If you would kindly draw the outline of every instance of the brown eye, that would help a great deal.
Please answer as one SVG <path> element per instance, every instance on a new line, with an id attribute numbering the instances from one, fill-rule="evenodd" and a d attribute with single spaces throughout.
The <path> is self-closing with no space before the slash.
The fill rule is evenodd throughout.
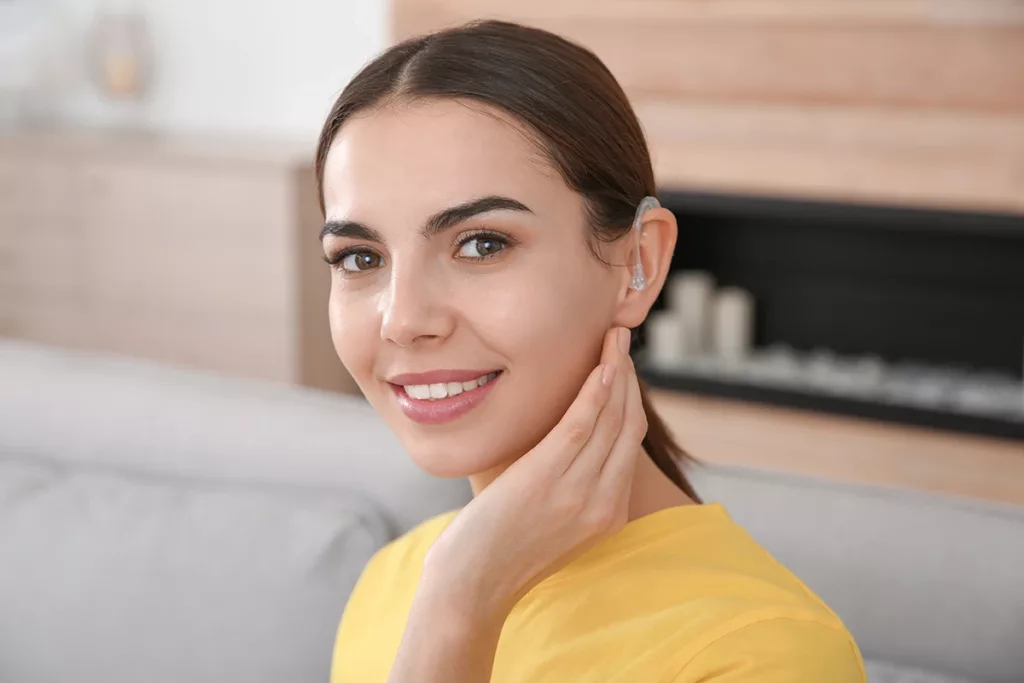
<path id="1" fill-rule="evenodd" d="M 340 264 L 341 270 L 347 273 L 356 273 L 371 270 L 383 266 L 383 260 L 381 256 L 375 252 L 371 251 L 358 251 L 346 255 L 341 259 Z"/>
<path id="2" fill-rule="evenodd" d="M 460 257 L 470 259 L 480 259 L 487 258 L 496 254 L 502 250 L 507 246 L 507 242 L 497 236 L 481 235 L 467 240 L 461 244 L 458 254 Z"/>

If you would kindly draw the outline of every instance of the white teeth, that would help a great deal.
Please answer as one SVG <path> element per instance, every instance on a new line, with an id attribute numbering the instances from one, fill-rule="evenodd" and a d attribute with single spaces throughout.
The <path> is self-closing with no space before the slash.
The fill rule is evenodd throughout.
<path id="1" fill-rule="evenodd" d="M 458 395 L 465 392 L 473 390 L 491 381 L 497 376 L 498 372 L 493 372 L 476 379 L 464 382 L 455 382 L 415 385 L 405 385 L 404 389 L 409 397 L 419 400 L 434 400 Z"/>
<path id="2" fill-rule="evenodd" d="M 410 385 L 405 387 L 406 392 L 410 397 L 421 400 L 430 399 L 430 390 L 429 385 Z"/>

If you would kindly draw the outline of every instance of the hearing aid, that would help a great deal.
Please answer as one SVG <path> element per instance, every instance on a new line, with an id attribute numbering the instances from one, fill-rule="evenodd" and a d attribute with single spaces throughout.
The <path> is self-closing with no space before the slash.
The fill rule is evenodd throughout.
<path id="1" fill-rule="evenodd" d="M 647 285 L 647 280 L 642 263 L 640 245 L 642 234 L 642 230 L 641 226 L 643 214 L 649 210 L 660 207 L 660 204 L 656 198 L 652 196 L 646 196 L 639 202 L 633 223 L 633 228 L 636 234 L 635 257 L 635 261 L 630 286 L 633 290 L 640 291 L 645 289 Z"/>

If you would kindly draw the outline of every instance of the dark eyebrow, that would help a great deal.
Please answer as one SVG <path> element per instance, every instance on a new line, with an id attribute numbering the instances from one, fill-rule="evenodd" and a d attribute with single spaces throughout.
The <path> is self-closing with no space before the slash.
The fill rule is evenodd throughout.
<path id="1" fill-rule="evenodd" d="M 421 232 L 425 236 L 429 238 L 479 214 L 493 211 L 506 210 L 533 213 L 526 205 L 512 198 L 494 195 L 490 195 L 463 203 L 446 209 L 434 215 L 427 220 Z"/>
<path id="2" fill-rule="evenodd" d="M 447 208 L 435 214 L 428 219 L 420 232 L 426 237 L 432 237 L 479 214 L 501 210 L 507 210 L 534 213 L 526 205 L 512 198 L 494 195 L 490 195 Z M 321 241 L 328 235 L 371 241 L 383 244 L 385 241 L 379 232 L 363 224 L 348 220 L 329 220 L 322 228 L 319 237 Z"/>
<path id="3" fill-rule="evenodd" d="M 320 232 L 319 239 L 322 241 L 325 236 L 330 235 L 370 241 L 384 243 L 382 236 L 375 230 L 363 224 L 357 222 L 346 220 L 330 220 L 325 224 Z"/>

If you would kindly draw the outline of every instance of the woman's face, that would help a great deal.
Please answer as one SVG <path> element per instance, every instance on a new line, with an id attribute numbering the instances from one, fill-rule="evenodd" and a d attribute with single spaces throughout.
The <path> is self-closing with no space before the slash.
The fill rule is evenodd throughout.
<path id="1" fill-rule="evenodd" d="M 568 187 L 528 138 L 503 116 L 463 102 L 440 100 L 383 108 L 347 121 L 334 141 L 326 161 L 323 188 L 327 220 L 322 245 L 333 272 L 329 311 L 333 341 L 338 355 L 368 399 L 390 425 L 418 466 L 436 476 L 473 476 L 502 469 L 539 442 L 561 417 L 598 360 L 602 335 L 613 324 L 628 282 L 626 267 L 608 267 L 589 248 L 582 199 Z M 604 252 L 609 262 L 626 264 L 629 245 L 616 243 Z"/>

